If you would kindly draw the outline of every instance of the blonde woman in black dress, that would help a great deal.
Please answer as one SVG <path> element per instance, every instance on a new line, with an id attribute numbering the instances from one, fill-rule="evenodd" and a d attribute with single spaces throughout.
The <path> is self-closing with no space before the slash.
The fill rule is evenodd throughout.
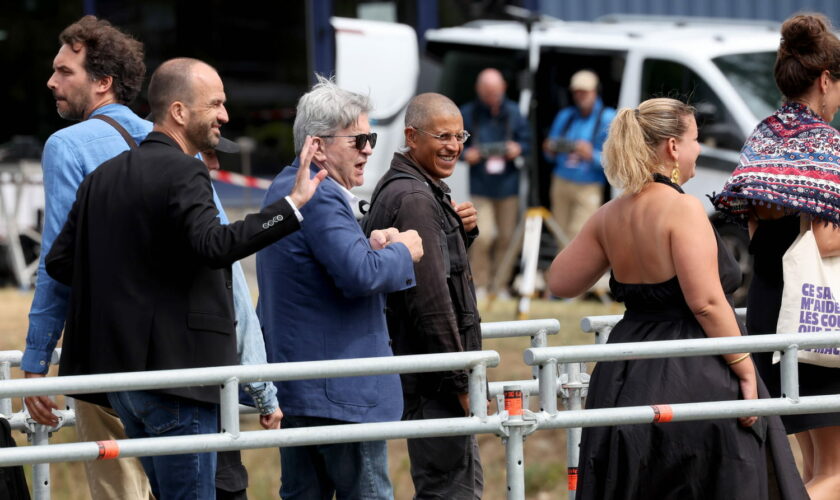
<path id="1" fill-rule="evenodd" d="M 641 103 L 637 109 L 622 109 L 613 122 L 604 150 L 605 172 L 611 184 L 624 193 L 599 209 L 569 246 L 555 258 L 549 273 L 549 285 L 553 294 L 570 298 L 585 292 L 608 269 L 612 268 L 611 291 L 626 304 L 627 312 L 610 334 L 609 343 L 735 336 L 742 335 L 727 294 L 740 285 L 740 269 L 719 241 L 700 201 L 683 193 L 680 185 L 692 177 L 700 149 L 693 107 L 672 99 L 652 99 Z M 578 499 L 725 499 L 808 498 L 795 467 L 781 423 L 777 417 L 748 418 L 584 428 L 581 444 Z M 714 356 L 671 358 L 598 363 L 592 376 L 586 408 L 597 408 L 723 400 L 753 399 L 765 392 L 747 352 Z M 775 474 L 768 476 L 770 461 Z"/>

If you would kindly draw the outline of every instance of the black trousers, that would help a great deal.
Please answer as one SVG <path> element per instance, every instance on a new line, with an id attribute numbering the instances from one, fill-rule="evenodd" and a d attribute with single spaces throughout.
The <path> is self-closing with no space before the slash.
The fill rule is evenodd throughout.
<path id="1" fill-rule="evenodd" d="M 468 500 L 481 499 L 483 491 L 483 475 L 477 443 L 474 435 L 412 439 L 407 440 L 411 474 L 415 489 L 415 499 Z M 434 397 L 406 394 L 404 398 L 404 409 L 403 420 L 415 420 L 463 417 L 464 413 L 456 394 L 439 394 Z"/>

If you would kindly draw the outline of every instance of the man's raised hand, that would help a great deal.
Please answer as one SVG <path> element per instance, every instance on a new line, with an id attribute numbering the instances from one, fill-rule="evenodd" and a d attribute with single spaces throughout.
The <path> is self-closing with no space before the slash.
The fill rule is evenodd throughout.
<path id="1" fill-rule="evenodd" d="M 322 180 L 327 176 L 327 171 L 323 169 L 318 172 L 315 176 L 310 178 L 310 171 L 309 166 L 318 146 L 314 141 L 312 136 L 307 136 L 300 154 L 300 164 L 295 183 L 289 196 L 293 201 L 298 210 L 311 199 Z"/>

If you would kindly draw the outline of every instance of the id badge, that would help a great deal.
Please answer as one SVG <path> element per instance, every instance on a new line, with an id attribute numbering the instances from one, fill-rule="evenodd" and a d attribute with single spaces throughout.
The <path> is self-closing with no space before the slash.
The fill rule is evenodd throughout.
<path id="1" fill-rule="evenodd" d="M 491 175 L 495 175 L 502 174 L 504 171 L 506 162 L 503 157 L 499 156 L 492 156 L 487 159 L 485 163 L 486 173 Z"/>

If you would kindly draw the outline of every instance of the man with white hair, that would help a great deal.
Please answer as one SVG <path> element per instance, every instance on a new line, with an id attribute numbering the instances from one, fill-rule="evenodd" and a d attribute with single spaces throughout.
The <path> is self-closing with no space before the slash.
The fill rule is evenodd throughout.
<path id="1" fill-rule="evenodd" d="M 368 241 L 351 209 L 359 200 L 349 191 L 363 183 L 365 165 L 376 144 L 377 133 L 372 132 L 368 117 L 371 107 L 370 98 L 339 88 L 333 81 L 320 77 L 317 84 L 298 101 L 294 130 L 295 151 L 301 151 L 306 136 L 313 136 L 316 147 L 311 167 L 294 162 L 276 177 L 265 198 L 266 205 L 281 199 L 289 190 L 301 168 L 311 168 L 311 173 L 326 171 L 328 176 L 310 202 L 300 211 L 308 223 L 300 231 L 257 253 L 257 274 L 260 292 L 257 312 L 264 330 L 268 359 L 271 363 L 370 357 L 393 356 L 385 316 L 385 294 L 415 287 L 414 263 L 423 256 L 423 247 L 416 231 L 399 232 L 392 228 L 374 232 Z M 284 500 L 333 498 L 369 500 L 394 498 L 388 472 L 386 440 L 281 448 L 281 496 Z M 278 396 L 283 406 L 285 428 L 399 420 L 403 409 L 399 375 L 386 375 L 277 382 Z"/>
<path id="2" fill-rule="evenodd" d="M 574 104 L 561 110 L 557 115 L 543 144 L 543 150 L 555 164 L 550 191 L 552 214 L 569 238 L 573 238 L 580 230 L 587 219 L 596 211 L 603 201 L 603 188 L 606 182 L 601 163 L 601 154 L 610 124 L 616 113 L 615 109 L 605 106 L 598 94 L 599 80 L 597 75 L 589 70 L 580 70 L 572 76 L 569 86 Z"/>

